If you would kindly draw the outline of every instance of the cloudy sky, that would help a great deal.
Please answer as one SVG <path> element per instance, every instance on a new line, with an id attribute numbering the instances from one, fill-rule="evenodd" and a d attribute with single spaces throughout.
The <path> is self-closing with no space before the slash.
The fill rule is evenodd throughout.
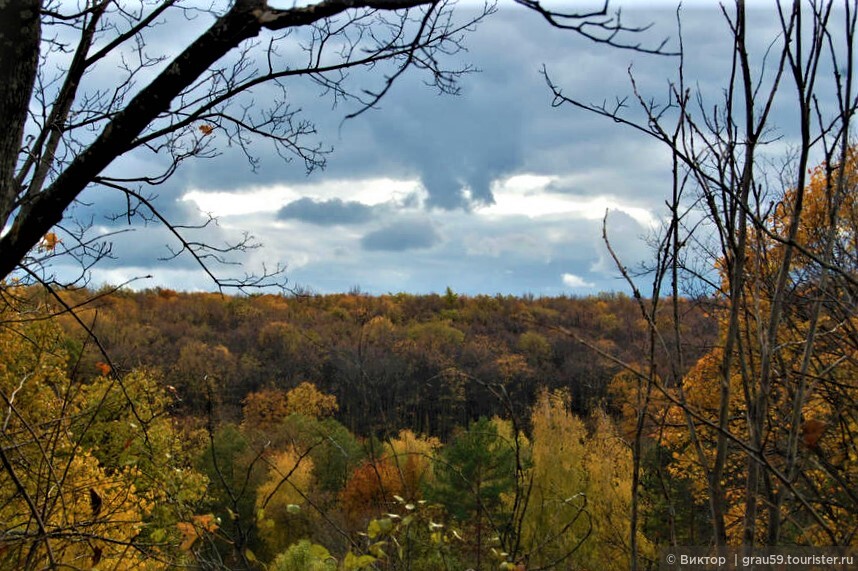
<path id="1" fill-rule="evenodd" d="M 609 236 L 620 255 L 632 266 L 648 256 L 645 238 L 653 233 L 664 216 L 664 200 L 669 188 L 669 158 L 664 149 L 636 132 L 571 107 L 555 108 L 541 68 L 569 95 L 585 101 L 610 101 L 630 95 L 629 66 L 642 91 L 661 98 L 675 74 L 676 58 L 649 56 L 593 44 L 573 34 L 548 27 L 537 15 L 501 2 L 499 10 L 465 38 L 467 52 L 451 57 L 450 65 L 471 64 L 481 71 L 462 77 L 459 96 L 438 95 L 418 72 L 400 80 L 375 109 L 345 123 L 341 118 L 354 107 L 336 106 L 305 80 L 287 85 L 291 105 L 317 126 L 316 141 L 333 148 L 325 169 L 307 175 L 301 161 L 285 162 L 263 143 L 253 147 L 261 162 L 254 173 L 241 152 L 212 135 L 221 155 L 187 164 L 166 184 L 157 188 L 159 208 L 178 223 L 197 223 L 209 212 L 219 221 L 200 235 L 213 242 L 234 240 L 247 230 L 264 246 L 242 256 L 243 268 L 215 268 L 224 276 L 286 264 L 290 283 L 322 293 L 346 291 L 356 286 L 366 292 L 441 292 L 447 287 L 468 294 L 586 295 L 600 291 L 624 289 L 601 241 L 601 222 L 607 211 Z M 161 262 L 171 238 L 161 228 L 135 223 L 113 238 L 115 258 L 94 268 L 93 281 L 117 283 L 142 275 L 152 275 L 135 286 L 210 290 L 214 284 L 186 257 Z M 692 2 L 682 15 L 689 75 L 704 93 L 718 95 L 729 68 L 726 25 L 712 2 Z M 638 1 L 623 12 L 628 24 L 654 24 L 638 41 L 652 45 L 677 36 L 674 9 L 667 3 L 648 6 Z M 125 199 L 100 191 L 87 197 L 97 228 L 115 229 L 103 214 L 121 209 Z M 754 18 L 756 47 L 761 55 L 776 30 L 772 15 L 761 12 Z M 133 169 L 158 158 L 128 157 L 113 168 Z M 162 32 L 160 39 L 166 47 L 177 35 Z M 458 18 L 471 15 L 465 7 Z"/>

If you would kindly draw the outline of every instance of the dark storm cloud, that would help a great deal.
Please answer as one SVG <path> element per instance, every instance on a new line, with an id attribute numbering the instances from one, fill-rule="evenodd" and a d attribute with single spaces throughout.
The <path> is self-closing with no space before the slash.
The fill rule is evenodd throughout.
<path id="1" fill-rule="evenodd" d="M 395 252 L 424 249 L 430 248 L 440 242 L 441 237 L 429 221 L 419 220 L 412 221 L 398 221 L 390 224 L 378 230 L 369 233 L 361 239 L 361 246 L 368 251 L 384 251 Z"/>
<path id="2" fill-rule="evenodd" d="M 416 172 L 428 193 L 428 205 L 445 209 L 468 207 L 472 203 L 491 204 L 493 200 L 490 184 L 494 179 L 515 171 L 522 159 L 519 133 L 521 129 L 521 109 L 514 104 L 515 93 L 491 82 L 486 85 L 466 84 L 461 97 L 431 98 L 417 95 L 426 88 L 418 84 L 405 86 L 409 93 L 395 106 L 388 106 L 373 124 L 374 138 L 378 141 L 400 141 L 395 150 L 397 159 Z"/>
<path id="3" fill-rule="evenodd" d="M 640 142 L 629 143 L 629 130 L 618 128 L 601 118 L 570 107 L 551 108 L 552 97 L 542 73 L 543 65 L 567 93 L 588 101 L 601 101 L 632 92 L 627 70 L 632 60 L 647 59 L 641 64 L 642 86 L 649 88 L 651 76 L 661 95 L 665 90 L 664 73 L 666 58 L 648 57 L 628 51 L 611 51 L 565 31 L 553 29 L 527 10 L 503 8 L 465 39 L 469 50 L 461 56 L 461 64 L 472 64 L 480 71 L 461 77 L 461 95 L 436 97 L 417 74 L 405 77 L 380 105 L 380 109 L 342 127 L 343 136 L 358 136 L 361 144 L 338 149 L 331 161 L 344 167 L 371 168 L 374 164 L 416 174 L 428 192 L 427 206 L 445 209 L 465 208 L 493 202 L 492 182 L 517 173 L 554 174 L 597 168 L 617 170 L 618 165 L 640 168 L 635 177 L 660 182 L 661 164 L 652 162 L 648 153 L 640 153 Z M 668 9 L 651 14 L 634 11 L 626 17 L 629 25 L 657 24 L 639 41 L 657 43 L 674 32 L 673 12 Z M 635 190 L 616 184 L 615 194 L 635 195 Z M 589 187 L 590 194 L 605 194 L 604 188 Z M 351 148 L 360 149 L 360 157 L 351 155 Z M 660 68 L 660 75 L 649 73 Z"/>
<path id="4" fill-rule="evenodd" d="M 667 91 L 667 79 L 675 74 L 676 58 L 663 58 L 604 48 L 566 31 L 553 29 L 532 12 L 504 7 L 463 39 L 469 51 L 444 61 L 451 67 L 473 65 L 480 72 L 462 76 L 460 96 L 440 96 L 425 84 L 426 77 L 416 70 L 402 77 L 375 109 L 343 124 L 342 117 L 355 109 L 346 102 L 333 108 L 329 97 L 320 97 L 318 86 L 300 76 L 286 82 L 287 98 L 300 119 L 315 122 L 319 133 L 302 140 L 308 146 L 334 147 L 326 170 L 311 175 L 310 182 L 322 178 L 419 177 L 429 193 L 427 205 L 447 209 L 492 202 L 492 180 L 522 171 L 550 174 L 593 168 L 637 171 L 634 178 L 658 185 L 662 166 L 641 157 L 631 140 L 651 142 L 592 114 L 566 107 L 551 108 L 551 95 L 540 72 L 543 65 L 567 95 L 598 103 L 632 95 L 628 74 L 629 64 L 645 96 L 662 97 Z M 179 187 L 213 190 L 309 180 L 300 158 L 286 163 L 266 141 L 254 141 L 249 150 L 261 161 L 254 173 L 240 149 L 230 146 L 216 131 L 213 140 L 221 154 L 217 159 L 188 161 L 173 179 Z M 721 17 L 713 10 L 686 10 L 685 22 L 688 76 L 694 75 L 696 85 L 720 87 L 728 61 L 720 57 L 724 34 L 712 34 L 713 20 Z M 662 6 L 659 10 L 641 10 L 629 5 L 624 14 L 627 25 L 653 24 L 651 30 L 633 40 L 656 45 L 665 37 L 676 37 L 674 9 Z M 354 70 L 348 87 L 355 93 L 376 88 L 384 69 Z M 256 108 L 280 97 L 275 90 L 263 86 L 250 95 Z M 615 193 L 631 195 L 639 191 L 615 184 Z M 465 6 L 458 17 L 463 21 L 474 14 Z M 172 49 L 176 37 L 165 35 Z M 591 186 L 587 190 L 597 194 L 603 190 Z"/>
<path id="5" fill-rule="evenodd" d="M 469 50 L 460 60 L 462 65 L 469 63 L 480 69 L 479 73 L 466 75 L 461 80 L 461 93 L 457 96 L 438 96 L 427 89 L 418 75 L 410 76 L 396 86 L 397 95 L 383 102 L 379 111 L 374 113 L 365 135 L 373 145 L 386 145 L 390 141 L 397 141 L 386 155 L 419 177 L 428 193 L 427 206 L 444 209 L 467 208 L 474 204 L 489 204 L 493 202 L 491 183 L 496 179 L 516 171 L 523 162 L 522 131 L 531 95 L 527 81 L 522 81 L 522 76 L 538 79 L 533 70 L 522 69 L 514 54 L 508 59 L 499 57 L 500 53 L 509 54 L 500 48 L 500 43 L 514 40 L 500 15 L 491 17 L 481 29 L 485 32 L 466 38 Z"/>
<path id="6" fill-rule="evenodd" d="M 514 18 L 498 14 L 490 18 L 474 33 L 464 38 L 469 51 L 454 58 L 445 58 L 449 67 L 474 66 L 481 71 L 461 77 L 460 96 L 440 95 L 425 85 L 426 76 L 416 70 L 402 77 L 377 108 L 342 124 L 342 117 L 354 109 L 342 104 L 333 109 L 328 98 L 320 98 L 316 86 L 298 78 L 286 86 L 295 110 L 301 108 L 300 118 L 312 121 L 318 129 L 318 137 L 305 139 L 306 144 L 322 143 L 333 148 L 325 170 L 314 173 L 307 180 L 301 160 L 286 162 L 263 141 L 256 141 L 250 150 L 259 157 L 262 166 L 252 174 L 239 149 L 221 146 L 222 155 L 215 161 L 191 161 L 178 175 L 187 184 L 202 189 L 222 189 L 230 186 L 296 182 L 324 178 L 419 177 L 428 192 L 428 205 L 447 209 L 492 202 L 491 184 L 493 180 L 516 171 L 523 165 L 523 130 L 530 118 L 550 111 L 544 83 L 539 76 L 540 55 L 522 35 Z M 351 74 L 351 90 L 374 89 L 383 70 L 373 69 L 366 73 L 356 70 Z M 525 53 L 509 52 L 504 47 L 509 42 L 517 43 Z M 255 100 L 264 101 L 268 96 L 263 88 L 255 94 Z M 464 7 L 460 18 L 464 20 L 474 13 Z"/>
<path id="7" fill-rule="evenodd" d="M 310 198 L 302 198 L 286 205 L 277 212 L 277 219 L 286 220 L 292 219 L 323 226 L 358 224 L 371 220 L 374 216 L 374 208 L 356 201 L 344 201 L 338 198 L 322 201 L 317 201 Z"/>

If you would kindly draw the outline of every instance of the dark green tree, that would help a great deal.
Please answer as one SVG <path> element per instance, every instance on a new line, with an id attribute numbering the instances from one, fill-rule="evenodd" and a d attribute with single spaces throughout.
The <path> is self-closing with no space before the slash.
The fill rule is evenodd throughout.
<path id="1" fill-rule="evenodd" d="M 476 569 L 480 569 L 487 531 L 493 535 L 499 534 L 506 525 L 509 519 L 504 506 L 504 495 L 512 491 L 516 483 L 516 457 L 514 443 L 503 438 L 499 432 L 496 422 L 482 417 L 465 431 L 459 431 L 435 462 L 435 481 L 427 492 L 427 497 L 444 505 L 449 513 L 461 524 L 468 523 L 467 539 L 474 553 Z"/>

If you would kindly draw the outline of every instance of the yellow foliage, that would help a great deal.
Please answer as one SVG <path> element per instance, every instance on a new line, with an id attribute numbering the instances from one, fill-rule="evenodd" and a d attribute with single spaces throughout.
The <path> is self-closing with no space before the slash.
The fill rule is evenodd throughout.
<path id="1" fill-rule="evenodd" d="M 586 476 L 584 464 L 586 429 L 580 419 L 568 412 L 568 393 L 543 391 L 539 395 L 531 413 L 532 435 L 532 467 L 528 474 L 533 483 L 523 533 L 525 545 L 530 544 L 530 549 L 539 549 L 530 560 L 549 562 L 560 557 L 571 549 L 587 534 L 587 517 L 581 512 L 586 492 Z M 558 533 L 567 528 L 566 533 Z"/>
<path id="2" fill-rule="evenodd" d="M 305 506 L 305 496 L 314 488 L 313 461 L 307 456 L 302 457 L 292 446 L 285 450 L 275 454 L 271 460 L 267 478 L 257 490 L 255 504 L 257 512 L 257 527 L 264 542 L 274 554 L 281 551 L 302 537 L 307 528 L 309 515 Z"/>
<path id="3" fill-rule="evenodd" d="M 316 418 L 323 418 L 333 415 L 339 408 L 335 396 L 323 393 L 317 389 L 315 385 L 309 382 L 303 382 L 286 393 L 286 405 L 288 414 L 301 414 L 305 416 Z"/>
<path id="4" fill-rule="evenodd" d="M 596 411 L 591 420 L 593 425 L 591 433 L 585 444 L 584 464 L 588 479 L 587 491 L 588 507 L 593 517 L 593 536 L 597 542 L 590 556 L 591 566 L 595 566 L 598 561 L 610 561 L 610 564 L 599 566 L 604 569 L 625 569 L 629 567 L 630 539 L 629 525 L 631 510 L 633 461 L 630 447 L 622 438 L 612 420 L 603 411 Z M 642 556 L 651 558 L 655 553 L 654 547 L 640 531 L 637 540 Z M 585 549 L 582 556 L 590 550 Z"/>
<path id="5" fill-rule="evenodd" d="M 592 431 L 588 432 L 584 422 L 568 410 L 569 394 L 564 391 L 549 392 L 544 390 L 539 394 L 531 414 L 532 432 L 530 477 L 532 481 L 532 491 L 524 518 L 523 535 L 524 544 L 530 551 L 530 564 L 544 565 L 563 557 L 584 542 L 569 558 L 570 566 L 605 569 L 628 569 L 629 524 L 632 463 L 631 452 L 608 417 L 602 412 L 594 414 Z M 642 534 L 639 539 L 645 553 L 653 550 Z"/>
<path id="6" fill-rule="evenodd" d="M 742 297 L 726 300 L 728 308 L 715 312 L 722 332 L 722 343 L 698 360 L 682 381 L 689 408 L 700 418 L 694 421 L 700 451 L 688 432 L 686 415 L 677 406 L 669 407 L 663 436 L 675 459 L 668 468 L 672 476 L 689 479 L 696 502 L 705 503 L 710 492 L 706 476 L 715 464 L 719 431 L 709 426 L 718 423 L 723 369 L 729 356 L 732 366 L 726 374 L 729 391 L 726 459 L 721 481 L 724 493 L 728 540 L 736 544 L 745 541 L 746 513 L 755 513 L 755 532 L 760 542 L 765 541 L 773 504 L 778 503 L 781 541 L 822 543 L 854 541 L 855 533 L 841 531 L 858 526 L 854 490 L 858 477 L 858 466 L 849 459 L 856 455 L 855 430 L 858 413 L 853 405 L 858 399 L 858 388 L 853 381 L 858 375 L 858 345 L 854 332 L 858 329 L 853 286 L 846 284 L 845 273 L 855 277 L 858 243 L 858 148 L 849 148 L 844 164 L 822 164 L 809 172 L 809 182 L 801 189 L 788 189 L 762 225 L 749 229 Z M 790 478 L 790 489 L 776 476 L 750 490 L 748 477 L 759 464 L 733 440 L 762 448 L 766 472 L 774 468 Z M 724 353 L 732 303 L 740 303 L 733 354 Z M 786 268 L 788 246 L 783 239 L 797 219 L 796 246 Z M 731 282 L 724 259 L 717 261 L 725 292 Z M 788 279 L 782 292 L 774 286 L 782 274 Z M 772 340 L 767 338 L 771 324 L 776 323 Z"/>
<path id="7" fill-rule="evenodd" d="M 409 430 L 405 429 L 399 432 L 398 437 L 388 442 L 388 449 L 385 459 L 388 463 L 396 467 L 402 480 L 402 491 L 405 497 L 411 499 L 418 499 L 421 495 L 421 490 L 424 484 L 433 480 L 432 465 L 432 459 L 441 445 L 440 441 L 434 437 L 419 437 Z"/>
<path id="8" fill-rule="evenodd" d="M 0 535 L 10 538 L 20 534 L 20 541 L 11 541 L 0 555 L 0 567 L 22 568 L 31 548 L 36 559 L 46 566 L 51 557 L 58 563 L 73 565 L 80 561 L 99 562 L 122 569 L 133 568 L 142 562 L 142 554 L 126 547 L 139 532 L 153 504 L 137 495 L 133 485 L 134 468 L 108 474 L 88 450 L 78 450 L 67 421 L 63 422 L 62 412 L 67 406 L 58 390 L 70 384 L 64 370 L 65 356 L 56 343 L 58 332 L 46 323 L 27 327 L 8 325 L 0 330 L 0 389 L 13 404 L 3 410 L 0 445 L 7 451 L 11 469 L 0 470 Z M 37 540 L 37 530 L 40 525 L 48 532 L 68 534 L 45 542 Z M 65 424 L 60 431 L 50 427 L 58 420 Z M 83 541 L 75 537 L 75 533 L 91 537 L 93 541 Z"/>
<path id="9" fill-rule="evenodd" d="M 395 333 L 396 329 L 391 320 L 387 317 L 379 315 L 372 318 L 364 327 L 364 332 L 368 343 L 380 343 L 388 339 L 392 339 Z"/>
<path id="10" fill-rule="evenodd" d="M 279 424 L 284 419 L 290 415 L 297 414 L 319 419 L 333 415 L 338 409 L 336 397 L 319 391 L 313 383 L 303 382 L 296 387 L 288 391 L 276 389 L 265 389 L 248 395 L 243 402 L 243 416 L 245 425 L 261 430 L 268 430 Z"/>
<path id="11" fill-rule="evenodd" d="M 171 526 L 170 517 L 201 497 L 206 484 L 204 478 L 182 465 L 183 446 L 164 411 L 168 401 L 145 373 L 134 373 L 121 380 L 99 377 L 87 382 L 72 381 L 66 370 L 67 357 L 65 340 L 54 320 L 20 321 L 21 315 L 8 306 L 0 310 L 0 389 L 7 404 L 0 412 L 0 444 L 8 463 L 0 472 L 0 568 L 15 569 L 59 567 L 117 569 L 160 569 L 171 565 L 170 541 L 155 541 L 159 547 L 150 553 L 131 546 L 159 526 Z M 50 535 L 45 541 L 41 530 Z"/>

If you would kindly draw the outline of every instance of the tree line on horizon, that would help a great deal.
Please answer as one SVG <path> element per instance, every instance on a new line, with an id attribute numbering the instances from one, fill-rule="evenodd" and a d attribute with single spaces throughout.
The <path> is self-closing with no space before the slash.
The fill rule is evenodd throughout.
<path id="1" fill-rule="evenodd" d="M 573 410 L 584 415 L 607 402 L 609 382 L 619 370 L 616 364 L 594 356 L 565 332 L 566 328 L 584 332 L 608 352 L 618 351 L 624 359 L 632 359 L 645 339 L 645 325 L 635 313 L 634 301 L 624 294 L 602 294 L 594 297 L 464 296 L 449 290 L 443 295 L 392 294 L 372 297 L 364 294 L 223 296 L 215 293 L 183 293 L 161 288 L 139 292 L 122 290 L 103 296 L 87 290 L 64 292 L 67 304 L 85 303 L 75 318 L 61 317 L 71 335 L 81 318 L 100 341 L 97 347 L 80 338 L 80 369 L 93 371 L 107 353 L 119 373 L 141 368 L 160 371 L 176 390 L 179 410 L 188 415 L 202 416 L 210 405 L 216 408 L 218 418 L 237 419 L 246 395 L 266 389 L 289 389 L 306 380 L 339 399 L 339 418 L 354 432 L 364 434 L 385 430 L 385 423 L 444 438 L 455 427 L 477 418 L 505 413 L 504 404 L 492 392 L 494 383 L 502 382 L 508 396 L 524 413 L 534 402 L 536 386 L 569 391 Z M 702 305 L 684 301 L 688 315 L 689 355 L 703 355 L 715 340 L 715 324 Z"/>

